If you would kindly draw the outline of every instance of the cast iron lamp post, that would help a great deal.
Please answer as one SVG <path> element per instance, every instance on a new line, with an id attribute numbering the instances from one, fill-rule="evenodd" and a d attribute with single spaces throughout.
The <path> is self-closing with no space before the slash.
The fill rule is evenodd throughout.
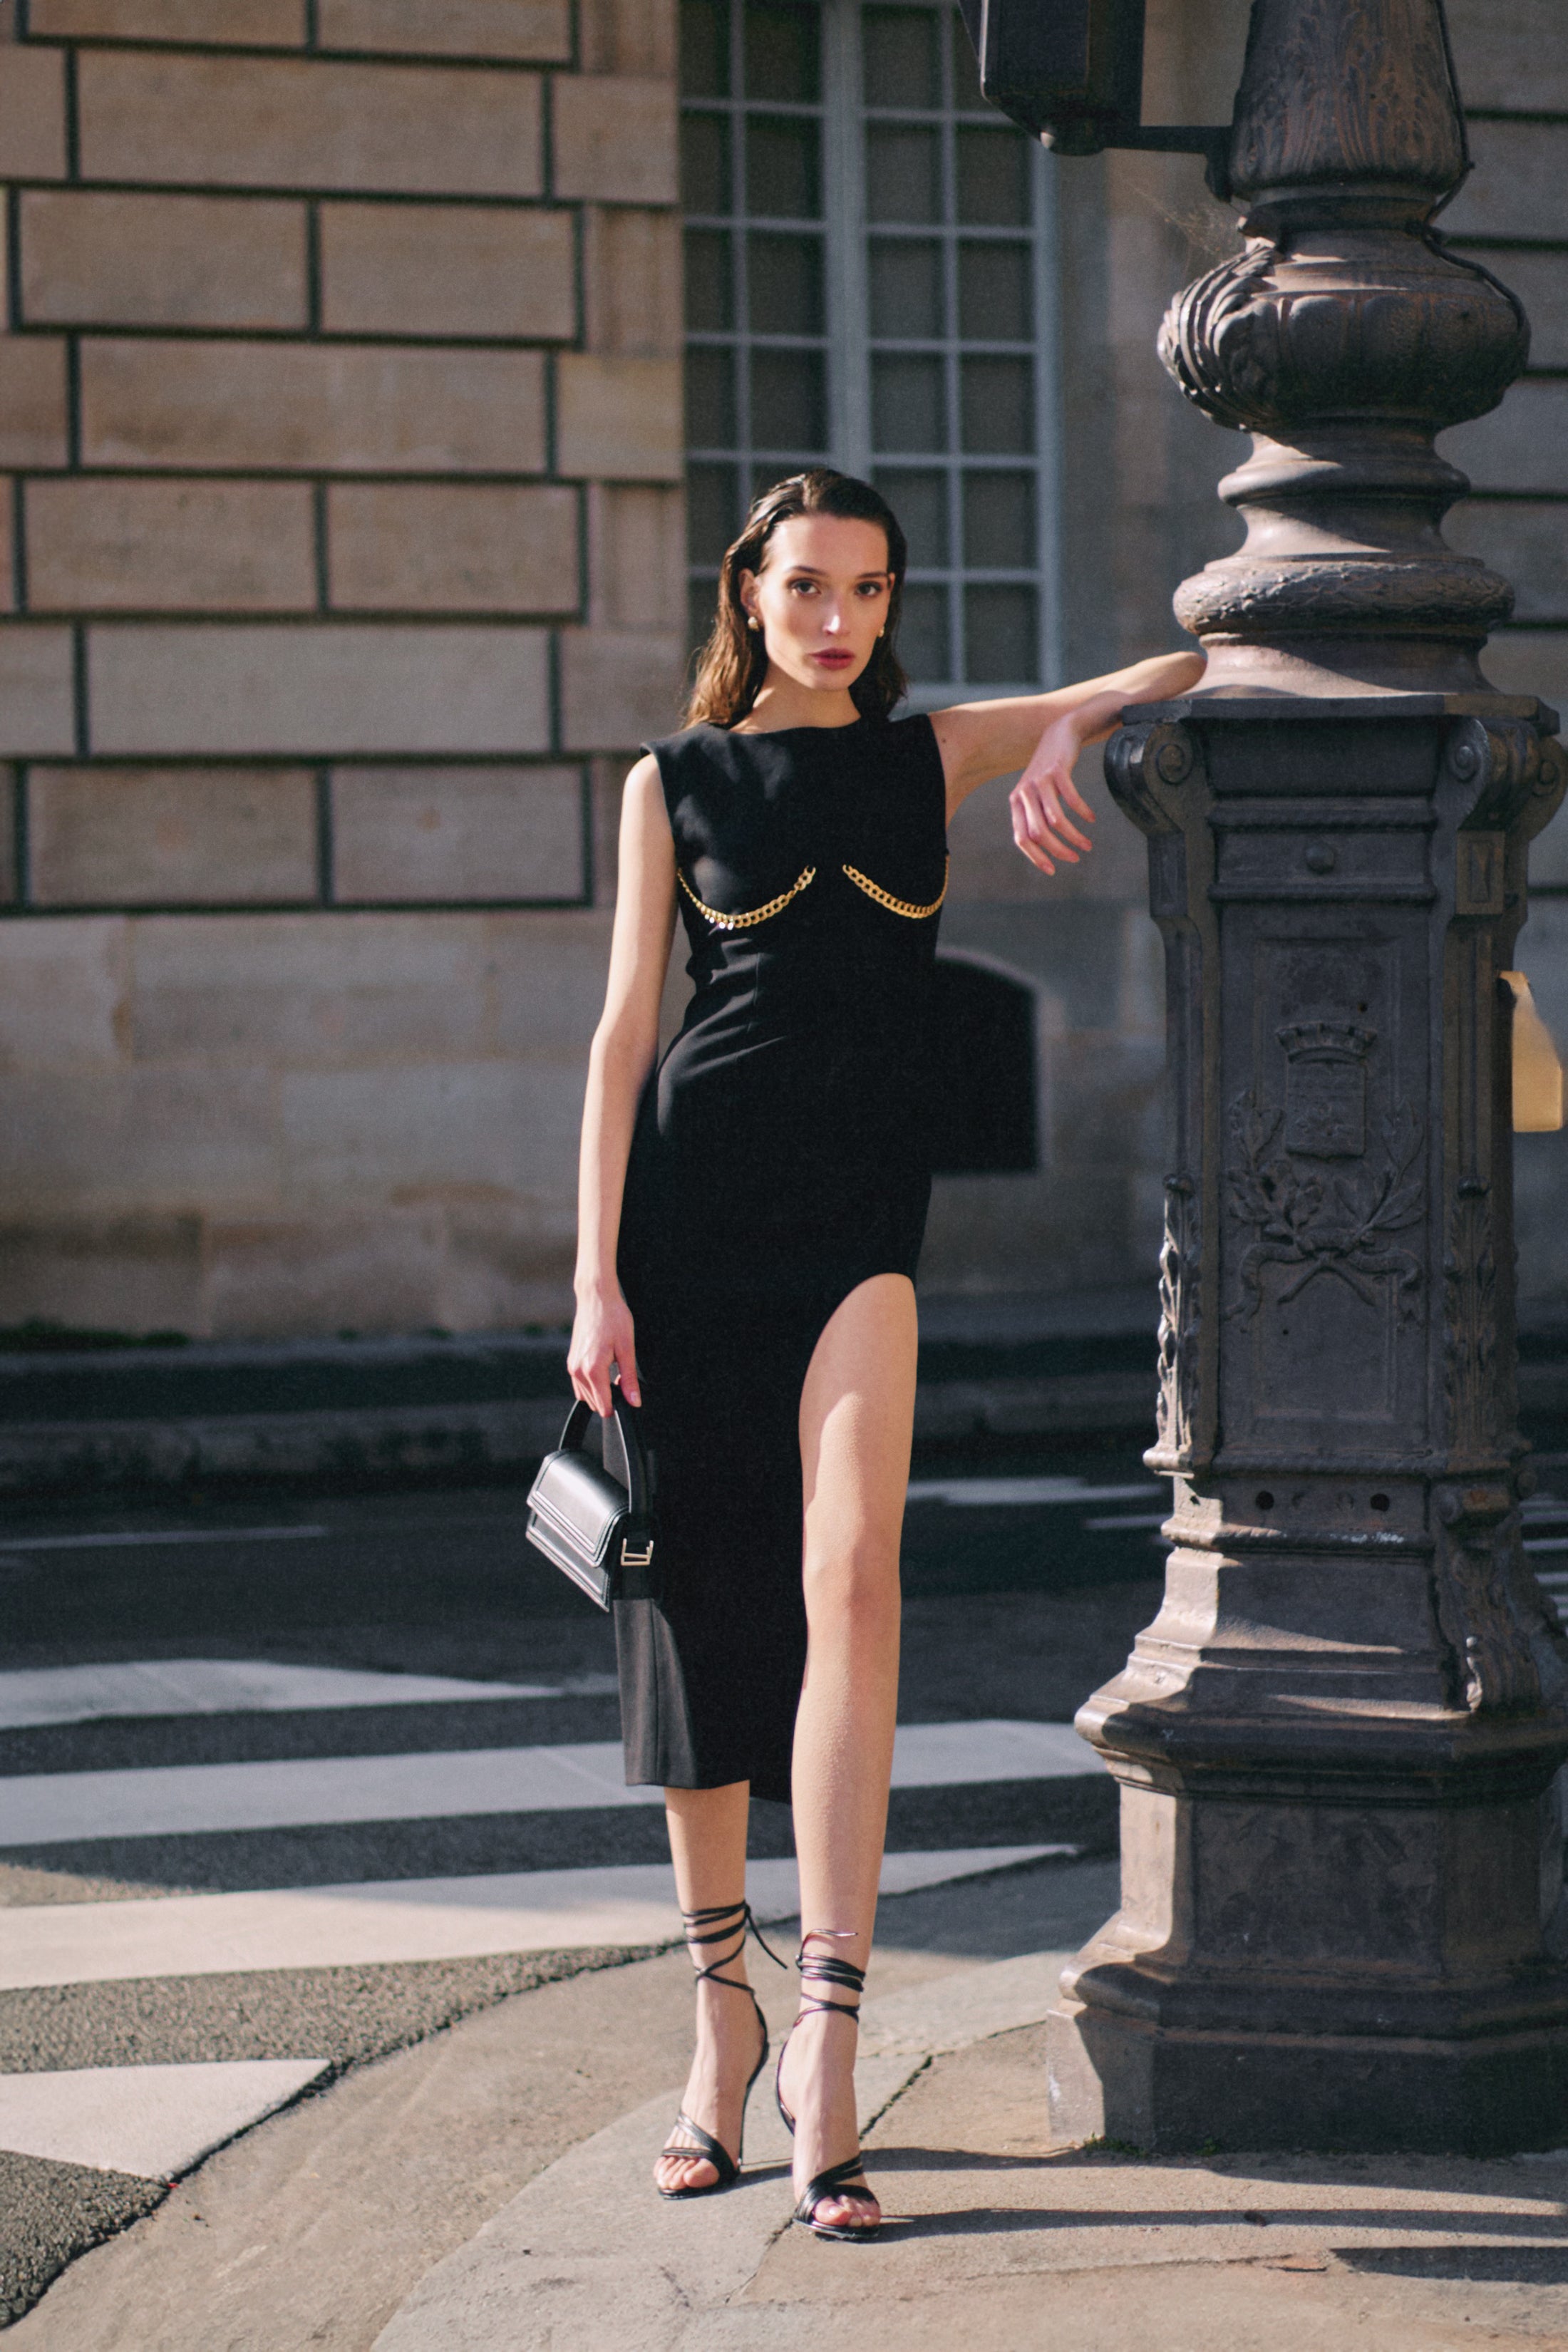
<path id="1" fill-rule="evenodd" d="M 1551 1782 L 1568 1751 L 1568 1646 L 1521 1554 L 1518 1503 L 1531 1484 L 1515 1423 L 1509 991 L 1500 981 L 1525 912 L 1525 850 L 1565 789 L 1551 712 L 1489 688 L 1478 655 L 1511 601 L 1506 583 L 1444 543 L 1441 517 L 1468 485 L 1433 449 L 1436 430 L 1494 407 L 1526 361 L 1528 325 L 1510 293 L 1444 245 L 1431 223 L 1468 166 L 1440 0 L 1257 0 L 1221 183 L 1242 203 L 1244 249 L 1176 298 L 1160 337 L 1164 364 L 1205 415 L 1252 434 L 1254 453 L 1220 488 L 1247 522 L 1246 545 L 1182 585 L 1175 609 L 1211 656 L 1200 693 L 1128 713 L 1106 756 L 1115 797 L 1150 839 L 1152 908 L 1167 940 L 1172 1139 L 1161 1275 L 1159 1442 L 1148 1460 L 1175 1483 L 1164 1605 L 1120 1674 L 1078 1716 L 1121 1786 L 1122 1908 L 1067 1969 L 1048 2034 L 1052 2117 L 1063 2137 L 1113 2136 L 1148 2145 L 1529 2147 L 1568 2135 L 1568 1917 Z M 1110 0 L 1023 0 L 1034 26 L 1072 19 L 1071 80 L 1007 109 L 1075 150 L 1122 142 L 1128 105 L 1104 80 L 1127 8 Z M 1011 0 L 987 0 L 981 53 L 1001 56 Z"/>

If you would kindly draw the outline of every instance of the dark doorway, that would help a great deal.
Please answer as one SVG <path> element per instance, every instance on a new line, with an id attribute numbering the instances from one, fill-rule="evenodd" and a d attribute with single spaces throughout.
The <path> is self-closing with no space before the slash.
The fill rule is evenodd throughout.
<path id="1" fill-rule="evenodd" d="M 1026 984 L 961 958 L 938 957 L 932 1078 L 934 1169 L 940 1174 L 1029 1172 L 1037 1166 L 1034 993 Z"/>

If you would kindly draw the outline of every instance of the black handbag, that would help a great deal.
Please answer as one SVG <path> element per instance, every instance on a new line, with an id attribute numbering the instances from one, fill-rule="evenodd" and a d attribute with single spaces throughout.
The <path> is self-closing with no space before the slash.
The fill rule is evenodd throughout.
<path id="1" fill-rule="evenodd" d="M 634 1411 L 616 1387 L 612 1391 L 614 1412 L 603 1423 L 605 1460 L 603 1466 L 584 1450 L 592 1409 L 581 1400 L 574 1403 L 564 1426 L 559 1449 L 544 1458 L 528 1496 L 526 1538 L 605 1611 L 618 1599 L 659 1598 L 656 1577 L 656 1539 L 648 1466 Z M 610 1465 L 616 1456 L 625 1476 L 618 1481 Z"/>

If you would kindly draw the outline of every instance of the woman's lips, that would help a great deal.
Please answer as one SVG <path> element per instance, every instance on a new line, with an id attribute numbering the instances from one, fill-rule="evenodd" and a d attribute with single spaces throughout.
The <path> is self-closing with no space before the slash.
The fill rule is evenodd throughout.
<path id="1" fill-rule="evenodd" d="M 853 661 L 854 654 L 843 649 L 831 649 L 816 653 L 813 658 L 822 665 L 836 667 L 845 667 Z"/>

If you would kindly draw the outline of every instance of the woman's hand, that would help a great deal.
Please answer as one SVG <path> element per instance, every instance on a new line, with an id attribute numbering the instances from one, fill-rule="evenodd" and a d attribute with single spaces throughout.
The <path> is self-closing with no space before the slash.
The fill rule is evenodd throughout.
<path id="1" fill-rule="evenodd" d="M 580 1296 L 566 1365 L 575 1395 L 603 1418 L 612 1412 L 612 1369 L 617 1373 L 622 1392 L 634 1407 L 641 1404 L 635 1350 L 633 1317 L 618 1287 Z"/>
<path id="2" fill-rule="evenodd" d="M 1054 874 L 1057 860 L 1079 863 L 1079 853 L 1090 851 L 1092 843 L 1065 813 L 1068 806 L 1090 824 L 1095 822 L 1094 814 L 1072 782 L 1072 768 L 1084 739 L 1072 715 L 1055 720 L 1039 738 L 1032 756 L 1009 797 L 1014 838 L 1019 850 L 1043 873 Z"/>

